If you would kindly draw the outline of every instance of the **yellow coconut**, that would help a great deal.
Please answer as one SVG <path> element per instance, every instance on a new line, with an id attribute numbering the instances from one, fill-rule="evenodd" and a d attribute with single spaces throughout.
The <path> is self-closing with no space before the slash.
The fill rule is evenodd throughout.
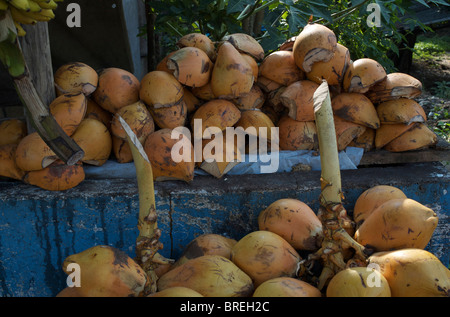
<path id="1" fill-rule="evenodd" d="M 335 116 L 335 120 L 334 120 L 336 135 L 337 140 L 338 150 L 339 151 L 345 150 L 348 145 L 355 139 L 363 134 L 367 128 L 365 126 L 355 123 L 341 119 Z"/>
<path id="2" fill-rule="evenodd" d="M 230 101 L 222 99 L 214 99 L 207 102 L 200 106 L 194 114 L 191 119 L 191 127 L 195 130 L 195 122 L 200 122 L 201 132 L 203 136 L 206 129 L 215 127 L 222 131 L 228 127 L 232 127 L 236 123 L 237 123 L 241 116 L 241 113 L 234 103 Z M 195 120 L 202 120 L 198 121 Z"/>
<path id="3" fill-rule="evenodd" d="M 121 108 L 136 102 L 139 100 L 140 83 L 134 74 L 126 70 L 118 68 L 111 67 L 103 69 L 99 73 L 99 77 L 98 86 L 92 95 L 95 102 L 104 109 L 112 113 L 116 113 Z"/>
<path id="4" fill-rule="evenodd" d="M 377 129 L 380 125 L 380 121 L 375 107 L 371 101 L 364 95 L 360 93 L 341 93 L 332 99 L 332 107 L 334 115 L 339 117 L 345 120 L 359 124 L 367 127 L 373 129 Z"/>
<path id="5" fill-rule="evenodd" d="M 155 127 L 153 118 L 145 105 L 141 100 L 137 102 L 132 104 L 124 107 L 119 110 L 114 116 L 112 120 L 111 127 L 111 133 L 116 136 L 120 138 L 125 140 L 127 137 L 126 133 L 119 121 L 119 116 L 123 118 L 137 137 L 139 141 L 143 144 L 148 135 L 154 131 Z"/>
<path id="6" fill-rule="evenodd" d="M 189 88 L 185 87 L 183 87 L 183 99 L 186 105 L 187 114 L 190 115 L 188 114 L 194 113 L 203 102 L 202 100 L 195 96 Z"/>
<path id="7" fill-rule="evenodd" d="M 428 243 L 438 223 L 438 219 L 435 212 L 431 209 L 414 200 L 406 198 L 388 200 L 373 211 L 364 221 L 355 233 L 355 240 L 363 245 L 368 245 L 378 251 L 383 251 L 406 248 L 419 248 L 423 249 Z"/>
<path id="8" fill-rule="evenodd" d="M 433 254 L 425 250 L 419 249 L 402 249 L 402 250 L 379 252 L 374 254 L 369 257 L 369 265 L 378 266 L 381 273 L 389 283 L 392 297 L 450 297 L 450 270 Z"/>
<path id="9" fill-rule="evenodd" d="M 187 109 L 187 105 L 184 99 L 181 99 L 178 103 L 168 107 L 159 107 L 159 108 L 151 106 L 148 108 L 152 117 L 154 121 L 158 127 L 163 128 L 173 129 L 177 127 L 185 126 L 188 112 Z"/>
<path id="10" fill-rule="evenodd" d="M 348 146 L 353 147 L 363 148 L 365 152 L 367 152 L 373 150 L 375 146 L 375 141 L 376 129 L 368 128 L 366 128 L 365 132 L 364 132 L 356 138 L 351 141 Z"/>
<path id="11" fill-rule="evenodd" d="M 321 84 L 324 79 L 331 86 L 338 86 L 342 83 L 344 76 L 345 72 L 350 64 L 350 57 L 349 50 L 344 46 L 338 43 L 337 42 L 336 50 L 333 56 L 329 61 L 325 62 L 320 61 L 313 64 L 310 72 L 306 73 L 306 78 L 319 84 Z"/>
<path id="12" fill-rule="evenodd" d="M 365 93 L 374 85 L 384 80 L 387 75 L 385 70 L 383 66 L 378 62 L 372 59 L 368 58 L 361 58 L 351 62 L 344 76 L 343 84 L 343 88 L 345 92 L 354 92 Z"/>
<path id="13" fill-rule="evenodd" d="M 62 94 L 73 93 L 82 93 L 87 96 L 91 95 L 96 89 L 98 84 L 98 74 L 93 68 L 86 64 L 81 62 L 73 62 L 62 65 L 58 68 L 54 74 L 54 83 L 56 88 L 56 92 L 57 96 Z"/>
<path id="14" fill-rule="evenodd" d="M 155 68 L 156 71 L 164 71 L 170 74 L 173 74 L 173 71 L 169 69 L 167 64 L 168 60 L 176 51 L 171 51 L 160 61 L 158 63 Z"/>
<path id="15" fill-rule="evenodd" d="M 84 170 L 81 161 L 73 165 L 68 165 L 59 159 L 43 169 L 31 171 L 27 172 L 23 179 L 25 183 L 36 186 L 49 191 L 61 191 L 70 189 L 77 186 L 79 184 L 84 180 L 85 176 Z"/>
<path id="16" fill-rule="evenodd" d="M 315 23 L 308 23 L 296 38 L 292 47 L 295 61 L 298 67 L 306 73 L 310 72 L 314 63 L 322 61 L 323 62 L 329 61 L 333 56 L 337 48 L 337 40 L 333 31 L 323 25 Z"/>
<path id="17" fill-rule="evenodd" d="M 70 255 L 64 260 L 63 267 L 63 271 L 69 275 L 74 270 L 69 266 L 74 264 L 79 266 L 80 287 L 77 287 L 78 291 L 82 296 L 89 297 L 137 297 L 142 293 L 147 282 L 147 277 L 143 269 L 131 258 L 124 252 L 114 247 L 103 245 L 98 245 L 78 253 Z"/>
<path id="18" fill-rule="evenodd" d="M 193 87 L 191 90 L 192 94 L 198 98 L 204 101 L 208 101 L 216 98 L 213 91 L 212 92 L 211 82 L 208 82 L 207 84 L 201 87 Z"/>
<path id="19" fill-rule="evenodd" d="M 296 273 L 299 261 L 302 259 L 297 252 L 287 241 L 277 234 L 269 231 L 261 230 L 254 231 L 246 235 L 237 242 L 232 249 L 231 256 L 231 260 L 248 275 L 252 278 L 255 287 L 270 279 L 278 277 L 294 277 Z"/>
<path id="20" fill-rule="evenodd" d="M 146 297 L 205 297 L 196 291 L 186 287 L 177 286 L 168 288 L 149 295 Z"/>
<path id="21" fill-rule="evenodd" d="M 323 297 L 319 289 L 304 281 L 295 278 L 289 277 L 278 277 L 266 281 L 259 285 L 255 290 L 252 297 Z"/>
<path id="22" fill-rule="evenodd" d="M 15 161 L 17 165 L 21 170 L 26 171 L 31 171 L 40 170 L 46 167 L 52 163 L 57 160 L 57 156 L 45 142 L 37 132 L 33 132 L 24 137 L 17 146 L 15 154 Z"/>
<path id="23" fill-rule="evenodd" d="M 408 74 L 396 72 L 397 73 L 391 73 L 387 75 L 386 79 L 374 85 L 370 89 L 366 94 L 373 103 L 379 103 L 395 99 L 401 98 L 405 98 L 412 99 L 418 96 L 422 93 L 422 84 L 419 80 Z"/>
<path id="24" fill-rule="evenodd" d="M 251 278 L 230 260 L 220 255 L 204 255 L 190 260 L 168 272 L 160 277 L 157 282 L 158 290 L 163 290 L 174 287 L 186 287 L 194 290 L 206 297 L 249 297 L 253 292 L 254 288 Z"/>
<path id="25" fill-rule="evenodd" d="M 314 102 L 313 97 L 314 93 L 319 86 L 317 83 L 307 80 L 303 80 L 292 83 L 284 90 L 280 96 L 281 103 L 289 110 L 289 116 L 293 119 L 300 121 L 315 121 L 314 112 Z"/>
<path id="26" fill-rule="evenodd" d="M 174 263 L 173 268 L 178 266 L 186 262 L 191 259 L 201 256 L 206 255 L 217 255 L 222 256 L 228 259 L 232 258 L 231 257 L 231 249 L 237 242 L 235 239 L 229 238 L 223 235 L 210 233 L 205 233 L 207 234 L 202 234 L 190 241 L 188 245 L 184 248 L 183 252 L 177 261 Z"/>
<path id="27" fill-rule="evenodd" d="M 326 297 L 391 297 L 391 292 L 388 281 L 386 279 L 378 270 L 370 267 L 353 267 L 351 268 L 347 268 L 339 272 L 333 276 L 328 285 L 326 291 Z"/>
<path id="28" fill-rule="evenodd" d="M 414 100 L 405 98 L 396 99 L 388 101 L 378 104 L 376 109 L 381 123 L 384 124 L 397 124 L 399 123 L 410 124 L 414 122 L 418 122 L 423 123 L 427 121 L 427 117 L 422 106 Z"/>
<path id="29" fill-rule="evenodd" d="M 272 136 L 272 131 L 275 126 L 269 117 L 263 112 L 259 110 L 255 109 L 256 110 L 250 110 L 242 111 L 241 116 L 238 122 L 234 126 L 237 128 L 241 127 L 246 133 L 257 136 L 259 140 L 263 140 L 260 142 L 266 142 L 271 143 L 271 141 L 275 141 L 275 143 L 279 143 L 275 136 L 276 135 Z"/>
<path id="30" fill-rule="evenodd" d="M 406 151 L 417 150 L 434 146 L 437 142 L 437 135 L 426 126 L 428 125 L 421 123 L 416 123 L 413 127 L 388 143 L 384 148 L 389 151 L 394 152 L 402 152 Z"/>
<path id="31" fill-rule="evenodd" d="M 257 85 L 255 83 L 249 93 L 243 95 L 233 100 L 233 102 L 238 108 L 238 109 L 242 111 L 245 110 L 260 109 L 263 105 L 266 99 L 266 97 L 264 93 L 260 87 Z"/>
<path id="32" fill-rule="evenodd" d="M 109 113 L 111 112 L 105 110 L 101 107 L 91 98 L 87 98 L 87 106 L 85 116 L 84 118 L 92 118 L 98 120 L 104 124 L 108 129 L 110 129 L 112 117 L 112 113 Z"/>
<path id="33" fill-rule="evenodd" d="M 23 137 L 27 136 L 27 129 L 26 122 L 22 120 L 13 118 L 11 119 L 7 119 L 0 122 L 0 145 L 15 144 L 17 145 Z"/>
<path id="34" fill-rule="evenodd" d="M 314 121 L 297 121 L 287 116 L 283 116 L 278 122 L 279 130 L 280 150 L 289 150 L 293 151 L 300 150 L 309 150 L 318 149 L 318 139 L 316 126 Z"/>
<path id="35" fill-rule="evenodd" d="M 152 165 L 153 177 L 155 181 L 176 180 L 182 180 L 186 182 L 192 181 L 194 176 L 194 169 L 195 165 L 194 158 L 194 151 L 193 146 L 189 138 L 180 133 L 176 134 L 172 137 L 172 129 L 160 129 L 150 134 L 144 142 L 144 149 Z"/>
<path id="36" fill-rule="evenodd" d="M 112 151 L 118 163 L 128 163 L 133 161 L 133 159 L 130 146 L 126 140 L 119 138 L 113 135 L 111 135 L 112 139 Z"/>
<path id="37" fill-rule="evenodd" d="M 254 82 L 253 71 L 251 67 L 248 63 L 236 49 L 233 45 L 228 42 L 224 42 L 218 49 L 217 57 L 212 71 L 211 82 L 211 88 L 214 94 L 218 98 L 226 98 L 231 99 L 236 98 L 243 94 L 250 92 Z"/>
<path id="38" fill-rule="evenodd" d="M 139 95 L 141 100 L 148 106 L 151 108 L 157 108 L 170 107 L 180 103 L 183 97 L 183 86 L 173 75 L 163 71 L 151 71 L 144 76 L 141 81 L 141 86 Z"/>
<path id="39" fill-rule="evenodd" d="M 252 70 L 252 73 L 254 78 L 254 82 L 256 82 L 259 75 L 259 66 L 257 62 L 253 57 L 248 54 L 244 53 L 241 53 L 241 55 L 248 64 Z"/>
<path id="40" fill-rule="evenodd" d="M 15 155 L 17 144 L 5 144 L 0 146 L 0 176 L 18 180 L 22 180 L 22 179 L 25 174 L 25 172 L 18 167 L 15 161 Z"/>
<path id="41" fill-rule="evenodd" d="M 296 199 L 288 198 L 284 198 L 276 201 L 271 204 L 258 215 L 258 224 L 259 230 L 267 230 L 275 233 L 281 236 L 297 250 L 317 250 L 320 246 L 323 239 L 322 223 L 311 208 L 303 202 Z"/>
<path id="42" fill-rule="evenodd" d="M 214 42 L 210 38 L 204 34 L 200 33 L 190 33 L 181 37 L 176 44 L 179 48 L 188 47 L 195 47 L 200 49 L 204 51 L 208 56 L 211 61 L 214 61 L 216 57 L 216 51 Z"/>
<path id="43" fill-rule="evenodd" d="M 287 86 L 293 83 L 304 79 L 304 73 L 299 69 L 295 63 L 292 51 L 274 51 L 267 56 L 261 63 L 259 67 L 259 74 L 282 85 Z"/>
<path id="44" fill-rule="evenodd" d="M 380 127 L 376 130 L 375 139 L 375 149 L 381 149 L 387 144 L 407 131 L 413 128 L 417 123 L 408 124 L 402 123 L 396 124 L 381 124 Z"/>
<path id="45" fill-rule="evenodd" d="M 83 93 L 76 94 L 65 94 L 58 97 L 51 102 L 49 106 L 49 110 L 50 112 L 66 134 L 70 136 L 73 134 L 84 117 L 87 109 L 87 99 Z"/>
<path id="46" fill-rule="evenodd" d="M 372 212 L 384 203 L 389 200 L 394 199 L 406 199 L 407 197 L 404 192 L 400 189 L 396 187 L 389 185 L 376 185 L 364 191 L 356 200 L 353 212 L 353 219 L 355 222 L 358 229 L 365 220 L 369 217 Z"/>
<path id="47" fill-rule="evenodd" d="M 167 68 L 172 71 L 172 73 L 179 82 L 189 87 L 201 87 L 207 84 L 210 80 L 213 64 L 206 53 L 201 49 L 194 47 L 184 47 L 171 54 L 167 61 Z"/>
<path id="48" fill-rule="evenodd" d="M 112 149 L 112 140 L 111 135 L 107 127 L 101 122 L 95 119 L 87 118 L 82 121 L 73 135 L 72 138 L 80 147 L 85 152 L 81 162 L 97 166 L 103 165 L 109 159 Z"/>
<path id="49" fill-rule="evenodd" d="M 228 42 L 234 46 L 239 52 L 247 54 L 253 57 L 258 62 L 262 61 L 264 57 L 264 50 L 257 40 L 251 36 L 247 34 L 243 33 L 235 33 L 224 36 L 221 40 L 221 44 L 222 46 L 224 41 Z M 220 46 L 219 49 L 220 51 Z"/>

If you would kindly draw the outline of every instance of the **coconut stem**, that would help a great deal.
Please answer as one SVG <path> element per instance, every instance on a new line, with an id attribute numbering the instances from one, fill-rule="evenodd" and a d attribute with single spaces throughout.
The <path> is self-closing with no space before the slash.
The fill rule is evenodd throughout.
<path id="1" fill-rule="evenodd" d="M 328 84 L 325 80 L 317 89 L 314 95 L 314 108 L 319 144 L 321 163 L 321 181 L 320 208 L 318 214 L 323 226 L 324 237 L 321 248 L 315 253 L 310 256 L 306 262 L 307 267 L 311 267 L 311 261 L 322 260 L 323 264 L 323 270 L 317 281 L 318 288 L 322 289 L 330 278 L 335 274 L 349 265 L 356 263 L 359 265 L 364 265 L 367 257 L 365 253 L 365 248 L 354 240 L 345 229 L 349 229 L 354 223 L 349 219 L 341 201 L 342 198 L 341 179 L 336 134 Z M 344 259 L 343 251 L 352 247 L 355 251 L 355 259 L 346 263 Z M 307 270 L 300 270 L 304 272 Z"/>
<path id="2" fill-rule="evenodd" d="M 10 12 L 6 11 L 0 19 L 0 59 L 8 71 L 14 83 L 16 90 L 30 117 L 33 125 L 46 144 L 50 147 L 57 156 L 68 165 L 75 165 L 84 155 L 83 150 L 77 145 L 75 141 L 68 136 L 56 121 L 42 101 L 30 77 L 27 65 L 25 61 L 21 47 L 17 37 L 16 28 L 12 19 Z"/>
<path id="3" fill-rule="evenodd" d="M 157 225 L 157 216 L 154 189 L 152 166 L 140 142 L 129 126 L 122 117 L 118 116 L 119 121 L 126 132 L 127 136 L 127 141 L 130 147 L 136 171 L 139 195 L 139 207 L 138 226 L 139 234 L 136 240 L 136 258 L 137 262 L 145 271 L 149 279 L 147 285 L 144 295 L 152 294 L 157 291 L 156 283 L 158 279 L 155 270 L 159 265 L 171 262 L 172 261 L 163 257 L 157 252 L 164 247 L 159 240 L 161 232 Z"/>

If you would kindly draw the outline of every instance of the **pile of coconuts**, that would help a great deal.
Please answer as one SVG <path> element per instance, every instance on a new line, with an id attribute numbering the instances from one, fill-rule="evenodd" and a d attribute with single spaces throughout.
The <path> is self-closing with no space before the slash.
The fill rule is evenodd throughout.
<path id="1" fill-rule="evenodd" d="M 156 291 L 150 294 L 142 295 L 147 282 L 146 275 L 136 262 L 123 252 L 111 246 L 99 245 L 66 257 L 62 269 L 69 275 L 68 264 L 77 263 L 82 273 L 80 287 L 66 287 L 58 293 L 58 297 L 134 296 L 161 297 L 429 297 L 449 297 L 450 270 L 434 255 L 424 249 L 433 235 L 438 219 L 431 209 L 408 197 L 398 188 L 388 185 L 377 185 L 366 190 L 358 198 L 354 207 L 355 231 L 351 232 L 356 241 L 375 251 L 364 266 L 350 266 L 340 271 L 329 280 L 324 289 L 319 290 L 311 280 L 302 278 L 299 271 L 302 255 L 317 251 L 323 239 L 322 224 L 312 209 L 300 200 L 289 198 L 279 199 L 260 212 L 258 219 L 258 228 L 237 240 L 221 234 L 205 233 L 198 236 L 186 245 L 180 257 L 173 263 L 159 266 L 155 271 L 158 278 Z"/>
<path id="2" fill-rule="evenodd" d="M 241 160 L 243 153 L 239 144 L 223 144 L 228 160 L 218 161 L 209 157 L 194 158 L 194 148 L 191 161 L 172 162 L 171 149 L 179 141 L 188 148 L 187 138 L 171 139 L 171 132 L 178 127 L 186 127 L 192 132 L 195 119 L 202 119 L 202 133 L 211 126 L 223 132 L 228 127 L 257 128 L 279 128 L 279 150 L 318 150 L 318 142 L 313 110 L 313 93 L 324 79 L 330 87 L 339 152 L 349 146 L 360 147 L 367 151 L 383 149 L 394 152 L 412 151 L 434 146 L 437 142 L 437 135 L 426 126 L 427 117 L 422 107 L 413 99 L 422 93 L 422 83 L 406 73 L 387 73 L 381 64 L 370 58 L 352 60 L 347 48 L 338 43 L 333 31 L 320 24 L 308 23 L 298 36 L 288 40 L 275 51 L 267 54 L 256 40 L 247 34 L 238 33 L 227 35 L 217 43 L 200 33 L 187 34 L 177 41 L 178 49 L 167 54 L 152 71 L 139 80 L 129 71 L 112 67 L 96 71 L 86 64 L 79 62 L 68 63 L 60 67 L 54 74 L 57 97 L 50 109 L 64 129 L 86 153 L 80 164 L 69 167 L 59 161 L 38 135 L 28 136 L 18 148 L 22 152 L 16 155 L 14 146 L 1 147 L 0 156 L 7 166 L 14 166 L 14 172 L 0 170 L 0 176 L 11 177 L 51 190 L 63 190 L 77 185 L 84 179 L 83 164 L 101 165 L 111 157 L 121 164 L 133 161 L 122 127 L 118 123 L 116 114 L 122 116 L 137 135 L 151 161 L 155 181 L 174 180 L 193 181 L 195 167 L 203 169 L 219 179 Z M 41 181 L 51 168 L 57 168 L 63 180 L 53 177 L 49 184 Z M 34 155 L 26 155 L 28 144 L 35 144 Z M 204 148 L 213 139 L 214 135 L 201 141 Z M 266 136 L 262 141 L 270 145 L 271 140 Z M 23 158 L 12 162 L 9 157 Z M 257 150 L 246 147 L 246 153 Z"/>

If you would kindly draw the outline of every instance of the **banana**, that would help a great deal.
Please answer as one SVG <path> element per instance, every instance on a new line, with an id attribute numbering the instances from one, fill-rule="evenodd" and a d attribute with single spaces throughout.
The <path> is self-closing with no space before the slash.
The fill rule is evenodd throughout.
<path id="1" fill-rule="evenodd" d="M 53 10 L 57 8 L 58 4 L 53 0 L 49 0 L 45 1 L 36 3 L 43 9 L 51 9 Z"/>
<path id="2" fill-rule="evenodd" d="M 0 11 L 5 11 L 7 10 L 9 5 L 8 4 L 5 0 L 0 0 Z"/>
<path id="3" fill-rule="evenodd" d="M 21 36 L 25 36 L 26 34 L 26 32 L 20 24 L 21 23 L 19 23 L 15 21 L 14 22 L 14 23 L 17 29 L 17 35 L 23 37 Z"/>
<path id="4" fill-rule="evenodd" d="M 23 14 L 35 20 L 40 21 L 46 22 L 49 21 L 55 17 L 55 16 L 54 12 L 50 9 L 43 9 L 39 12 L 23 12 Z"/>
<path id="5" fill-rule="evenodd" d="M 38 21 L 24 14 L 19 10 L 14 7 L 10 7 L 11 15 L 14 21 L 23 24 L 36 24 L 37 22 Z"/>
<path id="6" fill-rule="evenodd" d="M 30 11 L 31 9 L 29 0 L 7 0 L 8 3 L 12 6 L 18 9 L 25 11 Z"/>
<path id="7" fill-rule="evenodd" d="M 37 2 L 29 0 L 30 10 L 32 12 L 40 12 L 42 9 Z"/>

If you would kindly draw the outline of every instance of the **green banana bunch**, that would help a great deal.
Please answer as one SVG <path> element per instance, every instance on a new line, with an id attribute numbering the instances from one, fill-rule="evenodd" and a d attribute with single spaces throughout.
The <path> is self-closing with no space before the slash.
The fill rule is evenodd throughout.
<path id="1" fill-rule="evenodd" d="M 0 0 L 0 13 L 9 9 L 15 25 L 17 29 L 18 36 L 24 36 L 26 33 L 22 26 L 24 24 L 33 25 L 40 21 L 45 22 L 49 21 L 55 17 L 53 10 L 55 10 L 58 6 L 57 2 L 61 2 L 64 0 Z"/>

